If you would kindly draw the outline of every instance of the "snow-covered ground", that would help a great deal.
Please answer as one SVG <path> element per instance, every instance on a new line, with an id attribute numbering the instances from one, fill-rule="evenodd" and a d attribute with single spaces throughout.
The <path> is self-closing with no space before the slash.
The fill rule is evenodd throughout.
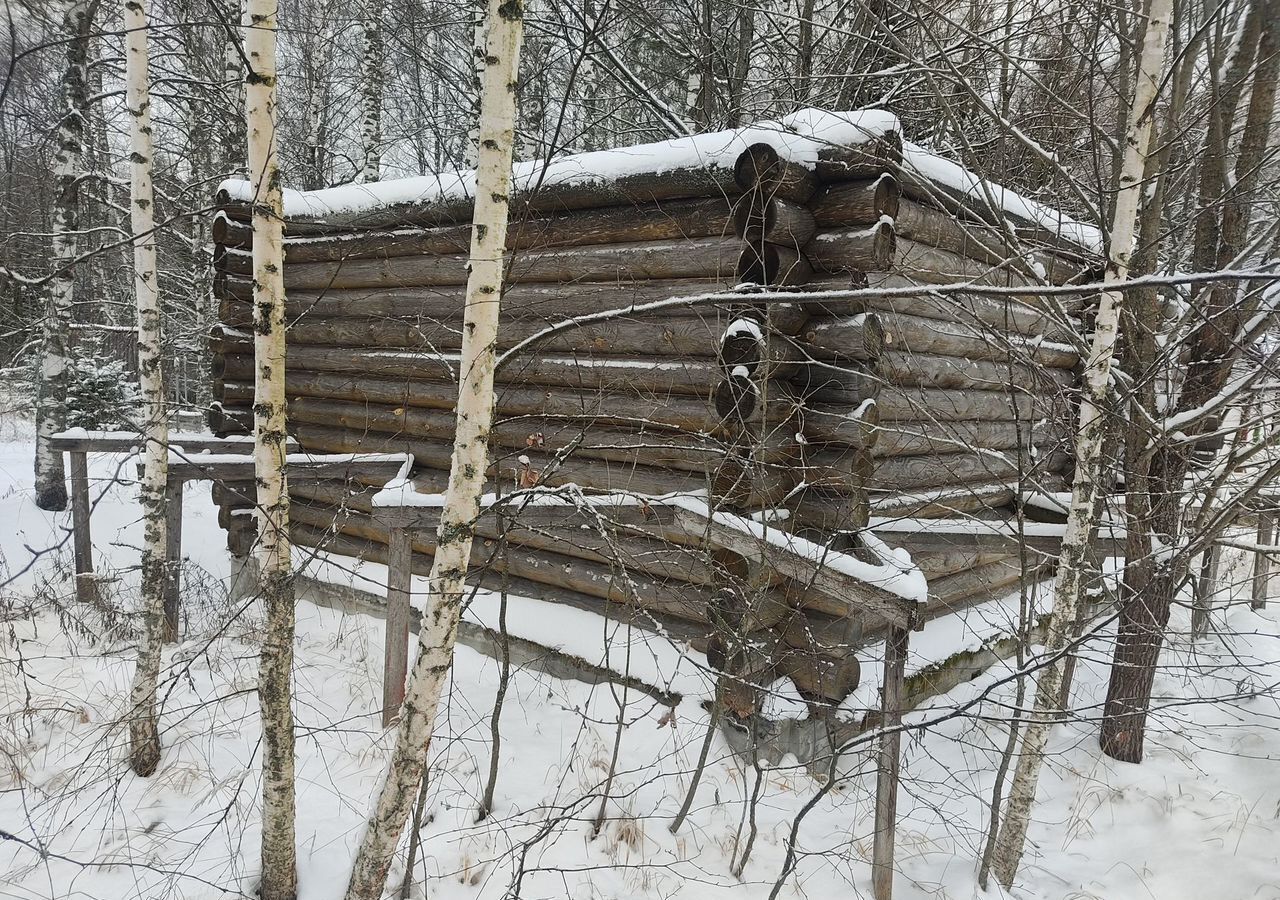
<path id="1" fill-rule="evenodd" d="M 258 851 L 255 609 L 240 610 L 226 598 L 230 566 L 206 484 L 188 487 L 184 540 L 189 562 L 187 640 L 166 654 L 161 768 L 146 781 L 128 771 L 122 718 L 132 657 L 129 637 L 69 600 L 67 517 L 44 514 L 30 502 L 32 446 L 25 433 L 0 434 L 0 538 L 5 587 L 0 608 L 0 898 L 218 898 L 253 894 Z M 439 898 L 765 898 L 780 873 L 793 819 L 821 785 L 795 764 L 764 770 L 755 817 L 760 832 L 741 880 L 729 871 L 755 773 L 718 742 L 691 818 L 677 838 L 668 833 L 707 722 L 699 703 L 709 687 L 700 658 L 644 635 L 628 635 L 587 614 L 525 598 L 510 608 L 513 631 L 571 650 L 610 661 L 685 692 L 674 715 L 644 695 L 517 670 L 505 706 L 495 812 L 480 824 L 474 814 L 489 763 L 489 717 L 498 681 L 497 663 L 465 647 L 458 650 L 447 710 L 431 747 L 431 793 L 414 896 Z M 1055 730 L 1017 898 L 1280 898 L 1280 715 L 1275 690 L 1280 674 L 1280 622 L 1275 608 L 1259 613 L 1233 608 L 1223 636 L 1192 648 L 1176 637 L 1157 685 L 1159 711 L 1142 766 L 1119 764 L 1099 754 L 1094 724 L 1084 720 Z M 297 646 L 298 828 L 302 898 L 338 898 L 390 743 L 376 721 L 382 622 L 301 603 Z M 905 740 L 896 898 L 982 897 L 973 878 L 1011 689 L 995 671 L 940 698 L 908 721 L 943 720 Z M 799 866 L 779 897 L 869 897 L 873 763 L 864 749 L 847 759 L 848 777 L 816 805 L 798 828 Z M 120 574 L 109 593 L 123 606 L 133 603 L 140 532 L 133 486 L 107 489 L 93 515 L 99 566 Z M 1095 714 L 1105 689 L 1105 635 L 1078 673 L 1077 703 L 1085 720 Z M 621 711 L 625 725 L 603 832 L 591 835 Z M 967 625 L 947 624 L 957 642 L 989 630 L 1009 607 L 996 604 Z M 91 461 L 93 477 L 132 476 L 132 465 L 105 456 Z M 947 631 L 917 640 L 918 650 L 935 655 Z M 779 685 L 771 707 L 796 710 L 790 691 Z M 482 596 L 471 615 L 490 620 L 496 604 Z M 340 578 L 340 565 L 311 562 L 319 576 Z M 365 566 L 360 575 L 377 584 L 380 567 Z M 1185 633 L 1186 615 L 1178 611 L 1173 631 Z M 986 693 L 962 715 L 946 715 Z"/>

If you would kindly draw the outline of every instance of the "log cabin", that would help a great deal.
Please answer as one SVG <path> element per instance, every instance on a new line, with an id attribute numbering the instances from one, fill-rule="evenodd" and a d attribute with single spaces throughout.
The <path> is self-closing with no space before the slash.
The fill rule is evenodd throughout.
<path id="1" fill-rule="evenodd" d="M 493 495 L 476 525 L 474 575 L 522 593 L 593 609 L 699 646 L 722 674 L 726 709 L 745 717 L 759 704 L 754 686 L 785 675 L 814 706 L 838 705 L 859 683 L 855 649 L 1046 576 L 1056 561 L 1054 538 L 1017 539 L 1018 508 L 1027 495 L 1069 484 L 1084 317 L 1094 298 L 1069 286 L 1095 282 L 1101 266 L 1098 232 L 906 141 L 894 116 L 879 110 L 838 113 L 803 110 L 775 122 L 638 146 L 516 164 L 489 472 Z M 413 456 L 410 490 L 422 497 L 443 491 L 449 469 L 470 231 L 472 174 L 460 173 L 286 194 L 287 386 L 291 432 L 304 451 L 400 451 Z M 254 393 L 248 184 L 228 181 L 219 189 L 214 227 L 220 323 L 215 332 L 213 431 L 221 435 L 248 431 Z M 388 531 L 376 505 L 385 485 L 350 481 L 292 486 L 292 533 L 299 544 L 380 561 L 387 558 Z M 244 496 L 214 488 L 231 545 L 242 552 L 253 536 Z M 428 572 L 435 535 L 424 529 L 412 537 L 414 571 Z M 567 503 L 504 505 L 503 498 L 542 493 Z"/>

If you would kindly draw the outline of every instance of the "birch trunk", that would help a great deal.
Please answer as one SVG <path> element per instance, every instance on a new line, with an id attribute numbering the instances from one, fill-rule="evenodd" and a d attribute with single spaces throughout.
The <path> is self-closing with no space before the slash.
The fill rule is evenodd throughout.
<path id="1" fill-rule="evenodd" d="M 293 900 L 297 889 L 295 836 L 294 737 L 291 704 L 291 676 L 295 620 L 288 519 L 289 503 L 286 482 L 285 355 L 282 194 L 275 136 L 277 129 L 276 0 L 249 0 L 245 46 L 249 69 L 246 78 L 247 165 L 254 185 L 253 235 L 255 382 L 254 422 L 257 493 L 259 583 L 265 614 L 260 662 L 259 693 L 263 740 L 263 783 L 262 878 L 260 896 L 265 900 Z"/>
<path id="2" fill-rule="evenodd" d="M 63 84 L 63 115 L 57 129 L 57 148 L 53 169 L 57 195 L 52 228 L 53 268 L 42 335 L 41 373 L 36 403 L 35 501 L 41 509 L 53 511 L 66 509 L 67 497 L 63 456 L 48 445 L 53 435 L 67 428 L 68 345 L 75 293 L 75 271 L 81 210 L 80 196 L 83 165 L 87 99 L 87 60 L 92 7 L 89 2 L 73 0 L 65 7 L 66 72 Z"/>
<path id="3" fill-rule="evenodd" d="M 367 0 L 366 13 L 363 25 L 363 64 L 361 88 L 363 162 L 359 180 L 366 183 L 379 181 L 380 176 L 382 132 L 381 127 L 381 112 L 384 84 L 384 51 L 382 31 L 383 0 Z"/>
<path id="4" fill-rule="evenodd" d="M 487 464 L 487 444 L 494 413 L 494 369 L 511 178 L 517 71 L 523 27 L 523 7 L 519 0 L 490 0 L 481 99 L 479 160 L 460 367 L 461 379 L 451 471 L 440 525 L 416 659 L 410 674 L 392 759 L 353 868 L 347 900 L 376 900 L 380 897 L 403 827 L 424 775 L 424 767 L 441 696 L 452 663 L 467 568 L 472 546 L 472 524 L 478 515 Z"/>
<path id="5" fill-rule="evenodd" d="M 1020 863 L 1046 743 L 1060 703 L 1062 675 L 1070 626 L 1077 616 L 1081 578 L 1097 514 L 1106 423 L 1104 413 L 1124 294 L 1116 288 L 1102 294 L 1085 375 L 1086 389 L 1082 398 L 1076 446 L 1077 464 L 1066 531 L 1061 548 L 1046 650 L 1052 661 L 1040 671 L 1033 709 L 1023 738 L 1005 817 L 997 842 L 993 868 L 1001 885 L 1011 887 Z M 1124 153 L 1111 229 L 1106 283 L 1119 286 L 1126 280 L 1134 248 L 1143 176 L 1152 141 L 1154 117 L 1172 9 L 1172 0 L 1152 0 L 1148 13 L 1141 58 L 1125 136 Z"/>
<path id="6" fill-rule="evenodd" d="M 132 769 L 141 777 L 153 774 L 159 762 L 160 746 L 157 722 L 157 687 L 165 629 L 164 605 L 167 521 L 168 426 L 162 370 L 162 323 L 159 297 L 153 187 L 153 142 L 149 85 L 149 63 L 146 0 L 125 0 L 123 18 L 126 37 L 126 103 L 130 126 L 131 222 L 138 342 L 139 376 L 143 407 L 143 473 L 140 490 L 144 527 L 142 566 L 143 631 L 132 685 L 130 732 Z"/>

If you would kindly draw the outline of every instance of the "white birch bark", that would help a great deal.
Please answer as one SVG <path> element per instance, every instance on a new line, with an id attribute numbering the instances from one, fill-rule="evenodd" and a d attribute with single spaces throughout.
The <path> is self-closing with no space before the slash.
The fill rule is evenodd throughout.
<path id="1" fill-rule="evenodd" d="M 91 14 L 90 4 L 84 0 L 71 0 L 64 8 L 66 71 L 63 83 L 63 114 L 57 129 L 53 174 L 56 184 L 56 200 L 52 228 L 53 269 L 42 333 L 41 372 L 36 401 L 35 501 L 39 508 L 52 511 L 66 509 L 67 497 L 63 456 L 48 445 L 53 435 L 65 429 L 67 417 L 68 346 L 75 296 L 75 270 L 81 209 L 80 199 L 86 122 L 88 33 Z"/>
<path id="2" fill-rule="evenodd" d="M 384 70 L 384 45 L 382 32 L 383 0 L 366 0 L 366 12 L 363 24 L 363 37 L 364 41 L 361 80 L 362 144 L 363 160 L 359 180 L 366 183 L 379 181 L 380 176 L 382 134 L 381 123 L 382 103 L 385 79 Z"/>
<path id="3" fill-rule="evenodd" d="M 1103 291 L 1085 372 L 1086 389 L 1082 398 L 1076 445 L 1077 463 L 1066 530 L 1061 548 L 1049 630 L 1045 641 L 1047 654 L 1057 657 L 1039 673 L 1033 710 L 1026 727 L 993 862 L 996 879 L 1006 888 L 1011 887 L 1019 867 L 1047 740 L 1058 711 L 1066 647 L 1072 622 L 1076 619 L 1081 577 L 1098 508 L 1105 423 L 1103 417 L 1124 294 L 1119 289 Z M 1173 0 L 1151 0 L 1127 128 L 1111 229 L 1106 284 L 1119 285 L 1127 279 L 1135 242 L 1143 176 L 1154 133 L 1155 105 L 1160 86 Z"/>
<path id="4" fill-rule="evenodd" d="M 157 687 L 165 630 L 164 601 L 167 521 L 168 427 L 162 368 L 162 322 L 159 295 L 153 185 L 153 141 L 150 93 L 146 0 L 125 0 L 123 14 L 125 38 L 126 105 L 130 130 L 131 225 L 138 342 L 139 376 L 143 408 L 143 472 L 140 489 L 144 528 L 142 563 L 143 628 L 132 686 L 130 730 L 132 770 L 147 777 L 156 770 L 161 755 L 157 721 Z"/>
<path id="5" fill-rule="evenodd" d="M 487 465 L 487 445 L 494 412 L 493 378 L 511 182 L 517 73 L 523 26 L 523 7 L 520 0 L 490 0 L 481 100 L 479 157 L 460 369 L 461 377 L 455 440 L 450 473 L 416 657 L 409 678 L 392 759 L 358 852 L 346 896 L 350 900 L 378 900 L 402 832 L 424 774 L 424 766 L 443 688 L 451 668 L 472 541 Z"/>
<path id="6" fill-rule="evenodd" d="M 263 804 L 261 897 L 265 900 L 293 900 L 297 891 L 295 834 L 294 737 L 291 703 L 291 677 L 295 623 L 290 541 L 288 536 L 289 502 L 286 481 L 285 359 L 282 192 L 275 138 L 277 129 L 276 0 L 249 0 L 246 7 L 248 22 L 245 44 L 249 70 L 246 75 L 247 160 L 254 191 L 253 219 L 254 327 L 255 361 L 254 452 L 257 493 L 259 586 L 265 613 L 260 663 L 259 694 L 263 739 Z"/>

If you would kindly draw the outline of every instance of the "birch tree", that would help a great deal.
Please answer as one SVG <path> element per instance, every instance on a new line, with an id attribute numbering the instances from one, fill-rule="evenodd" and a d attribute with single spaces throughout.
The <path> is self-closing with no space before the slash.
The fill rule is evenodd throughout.
<path id="1" fill-rule="evenodd" d="M 1098 513 L 1097 501 L 1102 482 L 1103 445 L 1107 431 L 1104 415 L 1124 295 L 1120 287 L 1127 277 L 1134 249 L 1145 167 L 1154 131 L 1155 107 L 1161 81 L 1168 32 L 1173 8 L 1172 0 L 1151 0 L 1124 144 L 1124 151 L 1111 227 L 1105 283 L 1116 286 L 1102 293 L 1086 368 L 1075 451 L 1077 463 L 1066 530 L 1061 548 L 1049 629 L 1045 643 L 1049 661 L 1039 674 L 1033 709 L 1024 734 L 1007 808 L 995 850 L 993 869 L 1001 885 L 1011 887 L 1020 863 L 1046 743 L 1060 703 L 1062 675 L 1071 624 L 1076 618 L 1090 538 Z"/>
<path id="2" fill-rule="evenodd" d="M 75 264 L 77 260 L 84 167 L 84 150 L 88 100 L 87 96 L 89 36 L 97 1 L 69 0 L 63 12 L 66 60 L 62 89 L 62 115 L 58 123 L 53 174 L 56 184 L 56 199 L 52 227 L 53 273 L 49 282 L 48 302 L 43 319 L 41 369 L 36 408 L 35 502 L 42 510 L 65 510 L 67 502 L 63 456 L 48 445 L 53 435 L 67 428 L 68 344 L 75 300 Z"/>
<path id="3" fill-rule="evenodd" d="M 265 611 L 259 680 L 259 694 L 263 739 L 263 805 L 261 897 L 265 900 L 293 900 L 297 891 L 295 834 L 294 737 L 291 703 L 291 677 L 295 625 L 286 470 L 285 345 L 283 259 L 283 200 L 277 148 L 276 0 L 249 0 L 246 6 L 248 25 L 245 40 L 247 61 L 246 92 L 247 161 L 253 188 L 252 244 L 255 358 L 254 451 L 257 494 L 259 587 Z"/>
<path id="4" fill-rule="evenodd" d="M 482 86 L 477 174 L 460 367 L 461 378 L 451 470 L 443 508 L 416 657 L 403 702 L 393 756 L 357 855 L 346 897 L 350 900 L 376 900 L 380 897 L 399 838 L 424 775 L 425 764 L 443 688 L 451 668 L 473 535 L 487 467 L 488 439 L 494 412 L 494 373 L 500 296 L 502 291 L 514 137 L 515 93 L 523 26 L 523 7 L 520 0 L 489 0 Z"/>
<path id="5" fill-rule="evenodd" d="M 385 80 L 383 39 L 382 32 L 383 0 L 367 0 L 363 31 L 364 40 L 361 79 L 361 131 L 363 159 L 359 180 L 366 183 L 378 181 L 380 176 L 382 135 L 381 124 L 382 100 Z"/>
<path id="6" fill-rule="evenodd" d="M 168 428 L 162 368 L 162 322 L 159 296 L 153 177 L 154 144 L 152 130 L 146 0 L 124 0 L 126 100 L 130 131 L 131 228 L 133 235 L 134 292 L 136 301 L 140 387 L 143 403 L 143 472 L 140 491 L 144 528 L 142 571 L 143 631 L 132 687 L 130 732 L 132 769 L 140 776 L 149 776 L 156 770 L 161 752 L 157 723 L 157 687 L 165 629 L 164 602 L 166 567 Z"/>

